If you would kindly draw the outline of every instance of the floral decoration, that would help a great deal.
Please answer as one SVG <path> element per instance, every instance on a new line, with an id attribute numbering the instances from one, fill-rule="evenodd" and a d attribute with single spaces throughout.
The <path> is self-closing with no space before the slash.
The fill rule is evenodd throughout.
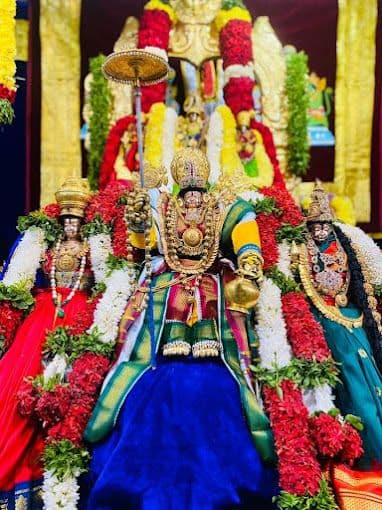
<path id="1" fill-rule="evenodd" d="M 170 5 L 160 0 L 152 0 L 145 5 L 144 13 L 141 18 L 138 36 L 138 48 L 151 48 L 155 47 L 165 51 L 167 53 L 169 42 L 169 37 L 170 31 L 175 20 L 175 15 L 174 11 Z M 166 82 L 143 87 L 142 92 L 142 112 L 148 113 L 151 107 L 154 103 L 165 101 L 166 87 Z"/>
<path id="2" fill-rule="evenodd" d="M 118 120 L 111 129 L 107 137 L 100 169 L 99 184 L 99 188 L 102 190 L 111 182 L 115 181 L 117 177 L 114 167 L 118 154 L 122 138 L 125 133 L 131 125 L 135 125 L 136 120 L 134 115 L 129 115 Z"/>
<path id="3" fill-rule="evenodd" d="M 1 21 L 0 28 L 0 41 L 1 39 L 0 49 L 0 124 L 11 124 L 14 118 L 14 112 L 12 106 L 15 100 L 16 92 L 15 76 L 16 68 L 15 60 L 16 54 L 16 34 L 15 32 L 16 0 L 0 0 L 0 17 Z"/>

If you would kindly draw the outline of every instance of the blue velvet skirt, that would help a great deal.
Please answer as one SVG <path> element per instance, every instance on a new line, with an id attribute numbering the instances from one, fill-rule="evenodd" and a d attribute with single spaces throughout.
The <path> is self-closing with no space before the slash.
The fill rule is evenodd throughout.
<path id="1" fill-rule="evenodd" d="M 90 471 L 82 481 L 81 508 L 88 510 L 124 510 L 131 509 L 154 510 L 197 510 L 238 509 L 267 510 L 275 508 L 270 500 L 279 491 L 276 471 L 263 465 L 253 444 L 243 413 L 238 385 L 221 361 L 196 360 L 192 359 L 172 360 L 160 359 L 157 368 L 145 373 L 129 394 L 121 410 L 116 426 L 107 438 L 93 447 Z"/>

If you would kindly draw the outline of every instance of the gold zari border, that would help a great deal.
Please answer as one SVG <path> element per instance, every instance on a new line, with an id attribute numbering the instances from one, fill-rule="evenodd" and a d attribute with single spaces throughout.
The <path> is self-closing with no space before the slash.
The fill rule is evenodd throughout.
<path id="1" fill-rule="evenodd" d="M 67 177 L 81 177 L 80 118 L 80 30 L 81 0 L 40 0 L 41 73 L 42 100 L 41 117 L 41 206 L 54 200 L 54 193 L 62 184 Z"/>

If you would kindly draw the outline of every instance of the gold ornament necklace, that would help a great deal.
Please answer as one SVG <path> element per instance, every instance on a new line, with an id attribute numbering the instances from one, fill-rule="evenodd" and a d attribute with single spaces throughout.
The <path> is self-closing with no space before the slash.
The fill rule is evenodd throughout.
<path id="1" fill-rule="evenodd" d="M 56 313 L 58 317 L 63 318 L 65 314 L 64 313 L 63 307 L 71 301 L 79 287 L 85 270 L 86 262 L 86 255 L 89 248 L 86 242 L 81 250 L 74 250 L 72 246 L 62 246 L 61 240 L 58 240 L 53 251 L 53 255 L 52 264 L 50 272 L 50 280 L 53 302 L 56 307 Z M 73 272 L 78 268 L 79 255 L 81 255 L 79 266 L 79 270 L 77 274 L 76 280 L 72 287 L 72 289 L 66 298 L 62 302 L 62 296 L 57 293 L 56 270 L 67 272 Z"/>
<path id="2" fill-rule="evenodd" d="M 194 299 L 194 294 L 201 281 L 203 275 L 211 266 L 215 260 L 218 253 L 220 236 L 224 216 L 215 197 L 211 195 L 207 197 L 205 209 L 203 213 L 205 230 L 204 234 L 199 230 L 202 236 L 200 244 L 196 246 L 189 246 L 185 241 L 178 233 L 178 219 L 184 220 L 184 216 L 179 214 L 177 202 L 175 198 L 166 194 L 161 197 L 159 205 L 159 225 L 164 252 L 166 262 L 172 270 L 179 273 L 182 280 L 184 280 L 184 287 L 188 295 L 187 301 L 191 303 Z M 182 255 L 185 259 L 188 256 L 198 256 L 200 260 L 196 260 L 189 266 L 184 264 L 181 259 Z M 184 278 L 188 275 L 193 275 L 196 277 L 193 286 Z M 189 233 L 190 238 L 199 234 Z M 192 223 L 189 228 L 196 230 Z"/>

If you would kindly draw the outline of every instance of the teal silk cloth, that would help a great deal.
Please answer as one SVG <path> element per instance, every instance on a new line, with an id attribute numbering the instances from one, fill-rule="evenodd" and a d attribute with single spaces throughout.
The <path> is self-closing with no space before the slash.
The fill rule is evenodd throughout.
<path id="1" fill-rule="evenodd" d="M 363 328 L 354 328 L 351 332 L 345 327 L 322 316 L 320 312 L 314 310 L 315 315 L 323 327 L 326 339 L 335 360 L 340 363 L 341 381 L 336 388 L 336 403 L 343 414 L 353 414 L 361 417 L 365 429 L 361 433 L 365 452 L 360 462 L 361 467 L 369 467 L 372 462 L 382 462 L 382 377 L 375 363 L 366 333 Z M 357 318 L 361 313 L 354 305 L 350 305 L 341 309 L 342 314 L 349 318 Z"/>

